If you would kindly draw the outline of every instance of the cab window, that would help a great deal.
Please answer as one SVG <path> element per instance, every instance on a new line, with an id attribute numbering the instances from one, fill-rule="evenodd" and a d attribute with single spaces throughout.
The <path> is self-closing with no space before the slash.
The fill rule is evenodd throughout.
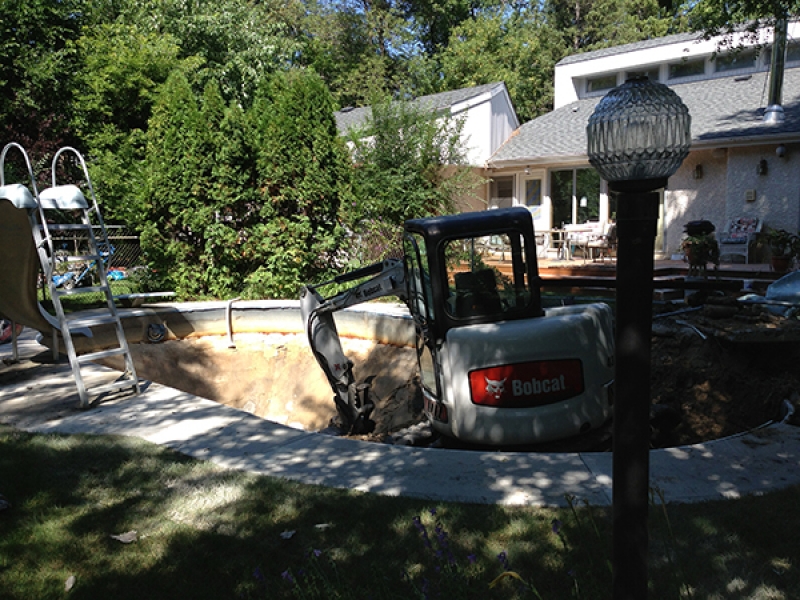
<path id="1" fill-rule="evenodd" d="M 476 317 L 485 317 L 492 320 L 500 320 L 509 313 L 529 305 L 531 301 L 531 290 L 527 275 L 524 241 L 518 232 L 448 240 L 443 242 L 449 294 L 445 306 L 449 316 L 459 319 L 470 319 Z"/>

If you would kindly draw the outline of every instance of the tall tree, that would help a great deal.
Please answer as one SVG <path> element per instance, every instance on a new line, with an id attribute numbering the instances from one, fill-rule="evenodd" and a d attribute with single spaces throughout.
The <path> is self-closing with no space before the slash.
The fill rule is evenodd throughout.
<path id="1" fill-rule="evenodd" d="M 469 19 L 477 16 L 482 8 L 489 3 L 478 0 L 401 0 L 399 3 L 406 15 L 411 19 L 414 26 L 415 36 L 424 48 L 428 55 L 433 55 L 439 52 L 447 45 L 453 30 Z"/>
<path id="2" fill-rule="evenodd" d="M 0 96 L 0 121 L 5 139 L 22 143 L 34 161 L 44 166 L 53 150 L 63 143 L 72 141 L 69 125 L 71 80 L 75 69 L 75 56 L 69 44 L 79 36 L 84 17 L 85 2 L 81 0 L 3 0 L 0 10 L 0 87 L 4 91 Z"/>
<path id="3" fill-rule="evenodd" d="M 253 107 L 256 146 L 258 150 L 256 165 L 261 204 L 259 223 L 254 228 L 244 250 L 260 258 L 258 267 L 246 277 L 249 293 L 261 297 L 296 297 L 301 283 L 315 280 L 330 273 L 343 233 L 338 218 L 340 206 L 350 200 L 350 183 L 351 165 L 346 148 L 336 129 L 333 99 L 319 75 L 303 70 L 293 70 L 285 73 L 276 73 Z"/>
<path id="4" fill-rule="evenodd" d="M 377 94 L 394 92 L 399 89 L 402 66 L 413 40 L 403 16 L 391 1 L 370 2 L 366 0 L 338 0 L 331 2 L 310 2 L 309 12 L 304 22 L 307 40 L 300 54 L 300 63 L 313 69 L 321 75 L 330 88 L 339 106 L 363 106 L 369 103 L 369 99 Z"/>
<path id="5" fill-rule="evenodd" d="M 103 202 L 107 218 L 125 220 L 136 216 L 131 214 L 134 209 L 130 200 L 141 177 L 138 168 L 145 154 L 145 135 L 158 91 L 170 74 L 180 66 L 187 71 L 197 67 L 197 60 L 180 61 L 178 43 L 172 36 L 142 33 L 136 26 L 119 24 L 101 24 L 87 29 L 85 34 L 77 41 L 76 48 L 81 58 L 81 67 L 75 75 L 71 95 L 73 99 L 72 125 L 86 153 L 92 157 L 94 185 Z"/>
<path id="6" fill-rule="evenodd" d="M 382 259 L 399 248 L 404 220 L 453 212 L 455 199 L 463 196 L 474 188 L 476 182 L 465 164 L 460 122 L 403 101 L 393 101 L 386 98 L 372 103 L 371 118 L 363 128 L 352 131 L 349 136 L 353 149 L 353 159 L 357 166 L 354 173 L 354 201 L 342 207 L 343 217 L 349 228 L 358 235 L 358 247 L 351 248 L 350 256 L 363 263 Z"/>
<path id="7" fill-rule="evenodd" d="M 656 0 L 546 0 L 544 10 L 548 23 L 562 36 L 572 53 L 580 51 L 592 50 L 624 44 L 688 30 L 688 22 L 680 7 L 671 7 L 678 12 L 669 12 Z"/>
<path id="8" fill-rule="evenodd" d="M 182 73 L 175 71 L 168 79 L 155 105 L 147 134 L 147 155 L 137 196 L 136 223 L 142 232 L 141 238 L 142 248 L 163 283 L 183 296 L 200 297 L 209 293 L 206 279 L 203 275 L 212 257 L 207 252 L 206 228 L 214 221 L 218 210 L 213 193 L 212 180 L 215 134 L 220 119 L 216 111 L 202 110 L 188 81 Z M 206 91 L 207 101 L 219 92 L 211 86 Z M 220 103 L 212 100 L 209 106 L 216 107 Z"/>
<path id="9" fill-rule="evenodd" d="M 620 45 L 663 36 L 688 30 L 688 22 L 683 16 L 664 13 L 657 0 L 595 0 L 586 15 L 585 24 L 585 50 L 592 50 Z"/>
<path id="10" fill-rule="evenodd" d="M 202 90 L 207 81 L 215 80 L 226 100 L 234 99 L 241 103 L 250 103 L 262 77 L 289 65 L 301 47 L 297 39 L 298 25 L 304 11 L 300 0 L 283 1 L 265 0 L 254 2 L 243 0 L 143 0 L 122 2 L 107 12 L 117 14 L 116 21 L 134 26 L 144 34 L 171 35 L 180 48 L 180 58 L 198 57 L 204 65 L 198 72 L 196 85 Z"/>
<path id="11" fill-rule="evenodd" d="M 737 30 L 746 30 L 754 34 L 764 26 L 768 27 L 774 25 L 775 20 L 783 15 L 788 16 L 795 16 L 800 15 L 800 0 L 734 0 L 730 1 L 714 0 L 700 0 L 692 6 L 689 15 L 691 23 L 695 30 L 704 30 L 708 36 L 720 34 L 730 34 Z"/>
<path id="12" fill-rule="evenodd" d="M 507 18 L 500 12 L 494 12 L 465 22 L 454 30 L 449 44 L 439 57 L 445 89 L 473 86 L 501 80 L 505 82 L 514 105 L 521 120 L 526 121 L 552 109 L 554 65 L 566 54 L 566 48 L 540 15 L 535 13 L 523 13 Z"/>

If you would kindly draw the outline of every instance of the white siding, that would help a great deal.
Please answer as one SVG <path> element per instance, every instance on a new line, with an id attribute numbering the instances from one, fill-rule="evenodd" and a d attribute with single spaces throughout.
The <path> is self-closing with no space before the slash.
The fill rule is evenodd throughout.
<path id="1" fill-rule="evenodd" d="M 467 150 L 467 159 L 469 164 L 473 166 L 483 166 L 500 145 L 505 142 L 519 125 L 516 115 L 504 86 L 497 86 L 492 93 L 483 94 L 464 103 L 454 106 L 452 110 L 452 116 L 457 119 L 464 119 L 462 134 Z"/>
<path id="2" fill-rule="evenodd" d="M 697 41 L 684 41 L 607 56 L 602 56 L 556 66 L 554 80 L 554 110 L 578 100 L 581 91 L 580 84 L 588 76 L 610 73 L 621 73 L 627 70 L 640 69 L 657 65 L 664 65 L 695 56 L 709 57 L 717 51 L 717 39 L 705 40 L 699 39 L 699 33 Z M 800 38 L 800 23 L 789 23 L 788 39 L 792 40 Z M 762 32 L 761 43 L 766 44 L 772 43 L 772 29 Z M 734 47 L 741 38 L 737 36 L 734 41 Z M 618 84 L 624 83 L 618 79 Z"/>

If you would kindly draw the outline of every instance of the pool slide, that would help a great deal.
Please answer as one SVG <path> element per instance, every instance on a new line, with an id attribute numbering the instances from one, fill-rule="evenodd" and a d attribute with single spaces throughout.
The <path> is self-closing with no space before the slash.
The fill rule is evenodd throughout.
<path id="1" fill-rule="evenodd" d="M 37 283 L 40 266 L 28 215 L 27 199 L 33 200 L 31 195 L 20 191 L 22 186 L 13 185 L 0 188 L 0 203 L 0 315 L 25 326 L 37 330 L 46 335 L 51 335 L 60 329 L 57 320 L 42 308 L 37 299 Z"/>

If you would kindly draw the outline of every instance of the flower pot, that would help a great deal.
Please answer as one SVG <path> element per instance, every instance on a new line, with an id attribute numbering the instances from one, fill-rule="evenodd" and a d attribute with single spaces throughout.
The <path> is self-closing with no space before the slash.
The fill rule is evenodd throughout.
<path id="1" fill-rule="evenodd" d="M 771 265 L 774 272 L 781 273 L 786 273 L 789 269 L 791 262 L 792 258 L 789 256 L 771 256 Z"/>

